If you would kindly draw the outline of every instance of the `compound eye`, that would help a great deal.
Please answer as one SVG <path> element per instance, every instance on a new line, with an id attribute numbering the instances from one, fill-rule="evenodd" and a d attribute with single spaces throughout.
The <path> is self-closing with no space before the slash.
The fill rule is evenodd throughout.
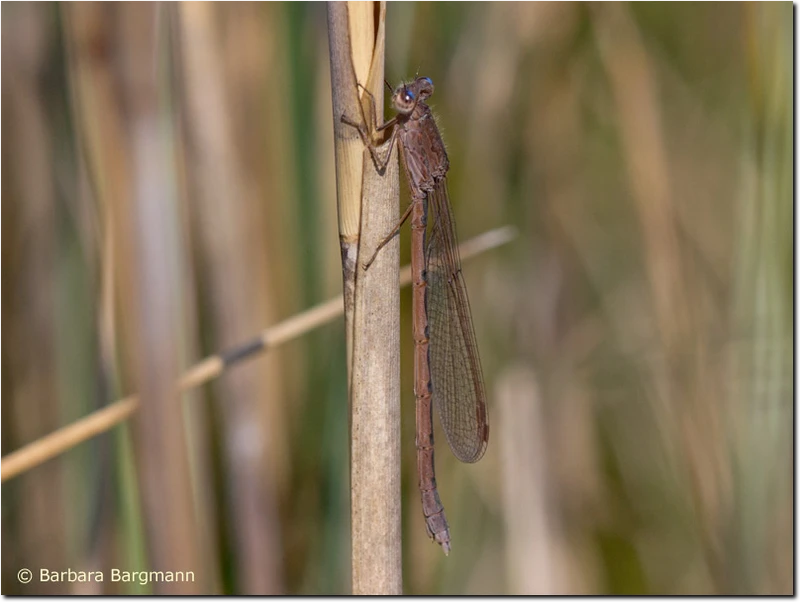
<path id="1" fill-rule="evenodd" d="M 423 79 L 428 82 L 431 86 L 433 86 L 433 82 L 432 82 L 431 78 L 427 77 L 425 77 L 421 79 Z"/>
<path id="2" fill-rule="evenodd" d="M 410 90 L 406 90 L 404 94 L 404 101 L 408 103 L 410 103 L 414 101 L 414 94 Z"/>

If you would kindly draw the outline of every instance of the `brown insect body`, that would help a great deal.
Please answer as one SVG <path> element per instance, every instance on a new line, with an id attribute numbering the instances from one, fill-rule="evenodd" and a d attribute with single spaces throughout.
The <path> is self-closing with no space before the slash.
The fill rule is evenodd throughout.
<path id="1" fill-rule="evenodd" d="M 375 130 L 382 131 L 394 125 L 389 144 L 389 155 L 382 162 L 362 126 L 343 117 L 343 121 L 357 128 L 380 169 L 389 159 L 394 142 L 399 142 L 401 159 L 408 179 L 412 202 L 399 224 L 380 245 L 378 250 L 395 235 L 410 214 L 412 232 L 411 253 L 416 415 L 417 434 L 416 442 L 419 485 L 428 535 L 448 553 L 450 548 L 450 531 L 438 493 L 435 476 L 432 406 L 436 405 L 448 443 L 458 459 L 464 462 L 477 462 L 487 447 L 489 428 L 482 374 L 460 262 L 446 182 L 449 160 L 432 112 L 424 101 L 433 94 L 433 83 L 429 78 L 421 77 L 408 84 L 401 85 L 393 92 L 392 103 L 398 115 Z M 433 216 L 428 240 L 428 210 Z"/>
<path id="2" fill-rule="evenodd" d="M 403 162 L 413 195 L 422 192 L 426 193 L 433 190 L 437 181 L 445 177 L 449 167 L 449 162 L 443 141 L 430 108 L 423 100 L 429 95 L 421 94 L 410 114 L 398 114 L 397 126 Z M 395 97 L 405 93 L 401 90 L 397 90 Z"/>

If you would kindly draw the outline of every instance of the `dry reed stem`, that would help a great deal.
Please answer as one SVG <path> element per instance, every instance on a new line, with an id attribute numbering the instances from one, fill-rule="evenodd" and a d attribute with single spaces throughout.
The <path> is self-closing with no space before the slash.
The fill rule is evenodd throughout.
<path id="1" fill-rule="evenodd" d="M 350 406 L 351 530 L 352 592 L 356 594 L 402 594 L 400 455 L 399 302 L 399 240 L 392 241 L 369 271 L 361 269 L 359 259 L 376 246 L 398 221 L 399 181 L 396 155 L 383 172 L 379 174 L 355 127 L 342 123 L 342 117 L 366 124 L 367 131 L 372 129 L 373 119 L 382 119 L 382 85 L 384 66 L 385 3 L 341 3 L 329 3 L 329 33 L 334 126 L 344 290 L 345 325 L 348 337 L 348 375 Z M 376 115 L 371 110 L 364 111 L 360 108 L 356 81 L 374 96 Z"/>
<path id="2" fill-rule="evenodd" d="M 399 239 L 395 238 L 381 252 L 368 271 L 358 268 L 355 287 L 353 358 L 351 389 L 351 486 L 352 590 L 354 594 L 402 594 L 400 451 L 400 424 Z M 398 218 L 397 196 L 399 185 L 397 161 L 391 161 L 383 175 L 379 175 L 370 167 L 365 168 L 361 248 L 367 250 L 375 248 L 387 231 L 391 230 Z"/>
<path id="3" fill-rule="evenodd" d="M 343 114 L 356 120 L 361 113 L 357 92 L 358 76 L 368 72 L 372 53 L 372 41 L 366 49 L 365 40 L 374 40 L 371 22 L 363 8 L 371 6 L 372 2 L 358 3 L 352 7 L 356 25 L 351 25 L 350 8 L 347 2 L 329 2 L 328 7 L 328 29 L 331 72 L 335 167 L 336 177 L 338 222 L 343 272 L 343 294 L 345 309 L 345 323 L 348 377 L 348 391 L 350 387 L 352 360 L 352 321 L 361 209 L 361 193 L 363 166 L 363 144 L 357 132 L 340 121 Z"/>

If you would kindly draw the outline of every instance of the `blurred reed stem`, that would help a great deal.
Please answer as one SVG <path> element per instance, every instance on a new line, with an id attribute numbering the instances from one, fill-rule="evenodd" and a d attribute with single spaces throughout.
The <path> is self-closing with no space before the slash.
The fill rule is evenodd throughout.
<path id="1" fill-rule="evenodd" d="M 127 321 L 116 318 L 132 314 L 131 297 L 124 292 L 130 287 L 129 264 L 122 259 L 130 256 L 128 222 L 121 209 L 130 205 L 131 186 L 130 163 L 125 141 L 125 127 L 119 92 L 115 86 L 115 72 L 111 55 L 117 28 L 114 13 L 97 4 L 75 4 L 62 6 L 67 53 L 69 57 L 69 80 L 77 149 L 80 155 L 81 175 L 85 180 L 80 196 L 87 224 L 82 231 L 88 266 L 93 264 L 92 252 L 97 253 L 98 291 L 96 324 L 102 381 L 106 384 L 95 404 L 103 406 L 92 415 L 104 419 L 97 422 L 99 426 L 120 409 L 119 404 L 105 405 L 120 396 L 120 387 L 128 367 L 120 351 L 128 346 Z M 107 570 L 111 565 L 108 550 L 118 542 L 125 563 L 136 569 L 147 569 L 142 511 L 136 479 L 132 438 L 129 430 L 122 429 L 110 438 L 112 444 L 103 449 L 91 449 L 88 453 L 99 458 L 100 478 L 110 481 L 109 491 L 97 505 L 93 541 L 89 541 L 90 567 Z M 123 593 L 150 593 L 150 588 L 132 584 L 123 587 Z M 49 449 L 46 445 L 30 447 L 33 451 Z M 80 435 L 79 431 L 71 430 L 67 434 Z M 95 434 L 106 432 L 107 426 Z M 80 413 L 85 412 L 83 401 Z M 49 437 L 39 441 L 48 443 Z"/>
<path id="2" fill-rule="evenodd" d="M 769 4 L 747 7 L 747 62 L 749 74 L 748 100 L 752 109 L 747 126 L 747 144 L 742 153 L 738 204 L 737 245 L 734 251 L 734 302 L 730 318 L 735 328 L 753 333 L 747 341 L 732 341 L 730 359 L 731 374 L 730 403 L 735 410 L 726 418 L 732 432 L 731 447 L 735 493 L 739 501 L 731 520 L 728 536 L 733 543 L 726 557 L 728 570 L 735 576 L 736 593 L 747 595 L 785 595 L 793 592 L 793 547 L 791 537 L 783 537 L 793 528 L 793 434 L 790 426 L 795 418 L 792 400 L 793 329 L 792 294 L 787 285 L 791 280 L 792 234 L 793 212 L 792 197 L 793 127 L 791 83 L 792 9 L 789 5 Z"/>
<path id="3" fill-rule="evenodd" d="M 179 372 L 178 345 L 172 330 L 179 325 L 177 261 L 177 239 L 174 229 L 176 194 L 172 139 L 161 135 L 164 120 L 170 118 L 160 71 L 165 49 L 164 9 L 156 5 L 142 6 L 130 5 L 119 11 L 120 22 L 125 24 L 118 41 L 122 64 L 120 88 L 131 172 L 129 204 L 121 208 L 121 215 L 128 219 L 129 253 L 119 257 L 134 277 L 125 295 L 131 297 L 133 313 L 127 316 L 134 327 L 128 339 L 134 361 L 134 373 L 140 396 L 141 409 L 133 423 L 136 464 L 145 525 L 149 564 L 154 570 L 165 571 L 175 570 L 176 559 L 190 570 L 202 570 L 202 550 L 199 541 L 182 407 L 177 401 L 173 383 Z M 195 594 L 205 590 L 203 577 L 193 582 L 153 583 L 154 592 L 165 594 Z"/>
<path id="4" fill-rule="evenodd" d="M 35 4 L 22 4 L 2 29 L 3 71 L 3 123 L 5 130 L 2 147 L 4 177 L 2 181 L 2 213 L 6 243 L 3 248 L 3 321 L 6 326 L 2 333 L 3 367 L 2 391 L 4 400 L 2 415 L 4 448 L 30 442 L 54 427 L 63 411 L 60 399 L 59 373 L 63 356 L 58 353 L 59 337 L 65 337 L 57 319 L 59 301 L 64 295 L 60 266 L 62 248 L 58 244 L 61 218 L 57 208 L 61 190 L 54 184 L 55 164 L 59 157 L 56 135 L 58 123 L 51 109 L 58 100 L 58 91 L 46 88 L 51 63 L 47 60 L 53 46 L 51 39 L 55 31 L 51 8 Z M 70 559 L 67 534 L 75 523 L 64 510 L 63 499 L 68 497 L 72 483 L 58 466 L 51 466 L 3 491 L 3 566 L 61 566 Z M 43 583 L 33 590 L 15 580 L 3 578 L 3 594 L 59 594 L 57 584 Z M 3 7 L 3 17 L 8 17 L 7 7 Z"/>
<path id="5" fill-rule="evenodd" d="M 256 194 L 255 185 L 244 170 L 233 117 L 237 112 L 230 107 L 229 81 L 224 64 L 225 50 L 219 40 L 219 11 L 211 3 L 188 3 L 177 6 L 181 57 L 180 71 L 183 75 L 182 101 L 187 169 L 188 210 L 197 235 L 197 249 L 204 266 L 203 280 L 207 282 L 208 314 L 212 327 L 213 347 L 229 347 L 237 337 L 268 319 L 273 293 L 269 290 L 270 252 L 260 224 L 267 223 L 265 199 Z M 214 401 L 219 405 L 222 452 L 227 480 L 219 495 L 237 518 L 231 525 L 231 542 L 238 564 L 241 590 L 246 594 L 274 594 L 283 592 L 280 521 L 277 515 L 276 485 L 270 459 L 277 450 L 266 442 L 277 440 L 283 420 L 267 420 L 266 413 L 283 396 L 281 372 L 268 367 L 234 372 L 220 380 Z M 247 35 L 242 26 L 240 35 Z"/>
<path id="6" fill-rule="evenodd" d="M 119 293 L 125 309 L 124 337 L 126 357 L 137 390 L 141 391 L 141 409 L 132 425 L 139 490 L 142 502 L 150 568 L 162 571 L 175 570 L 175 558 L 180 558 L 183 566 L 200 570 L 202 553 L 198 541 L 182 409 L 175 401 L 174 380 L 179 372 L 177 344 L 172 332 L 179 322 L 175 301 L 178 294 L 175 257 L 174 214 L 174 164 L 171 160 L 171 140 L 160 135 L 163 120 L 169 116 L 165 109 L 161 72 L 163 44 L 163 14 L 158 6 L 135 7 L 129 4 L 115 14 L 113 25 L 119 34 L 112 41 L 119 57 L 120 75 L 115 87 L 124 161 L 129 175 L 128 193 L 114 200 L 122 252 L 115 256 L 127 278 L 121 279 Z M 194 582 L 154 583 L 154 591 L 160 593 L 197 593 L 203 590 L 202 580 Z"/>
<path id="7" fill-rule="evenodd" d="M 343 297 L 339 295 L 331 299 L 264 330 L 255 338 L 236 347 L 225 353 L 209 356 L 186 371 L 175 385 L 182 392 L 195 388 L 217 377 L 232 366 L 259 353 L 275 349 L 334 319 L 343 313 Z M 135 395 L 131 395 L 41 438 L 3 457 L 0 472 L 0 481 L 5 482 L 45 462 L 125 421 L 139 409 L 139 398 Z M 517 232 L 511 227 L 502 227 L 477 236 L 460 246 L 461 260 L 466 260 L 507 243 L 515 238 Z M 410 266 L 406 265 L 400 272 L 400 282 L 403 287 L 411 283 Z"/>

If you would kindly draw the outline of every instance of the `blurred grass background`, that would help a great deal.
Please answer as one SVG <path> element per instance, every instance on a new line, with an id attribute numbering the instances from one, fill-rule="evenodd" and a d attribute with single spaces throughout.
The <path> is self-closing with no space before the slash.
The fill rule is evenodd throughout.
<path id="1" fill-rule="evenodd" d="M 589 5 L 568 3 L 393 3 L 388 6 L 386 74 L 392 84 L 419 72 L 437 83 L 432 101 L 451 156 L 450 191 L 462 241 L 494 226 L 515 224 L 520 238 L 464 265 L 490 398 L 492 434 L 486 458 L 472 467 L 454 461 L 440 435 L 436 474 L 454 537 L 449 559 L 426 538 L 415 482 L 410 295 L 403 292 L 403 544 L 405 593 L 789 594 L 793 586 L 793 397 L 792 4 L 654 3 Z M 4 455 L 133 391 L 162 400 L 165 383 L 190 365 L 340 292 L 325 5 L 320 3 L 114 5 L 25 3 L 2 4 L 2 369 L 2 451 Z M 170 463 L 131 422 L 2 485 L 2 593 L 149 593 L 154 585 L 18 583 L 17 570 L 142 570 L 170 547 L 175 570 L 195 570 L 200 593 L 345 593 L 349 591 L 348 423 L 344 332 L 340 319 L 185 396 L 183 418 L 165 415 L 155 427 L 176 429 L 178 450 L 188 448 L 188 465 Z M 194 529 L 166 540 L 147 518 L 155 491 Z M 160 464 L 168 487 L 151 487 L 143 473 Z M 144 28 L 157 32 L 150 45 L 136 34 Z M 158 84 L 143 94 L 139 83 L 149 77 Z M 408 233 L 401 242 L 403 262 L 408 261 Z"/>

